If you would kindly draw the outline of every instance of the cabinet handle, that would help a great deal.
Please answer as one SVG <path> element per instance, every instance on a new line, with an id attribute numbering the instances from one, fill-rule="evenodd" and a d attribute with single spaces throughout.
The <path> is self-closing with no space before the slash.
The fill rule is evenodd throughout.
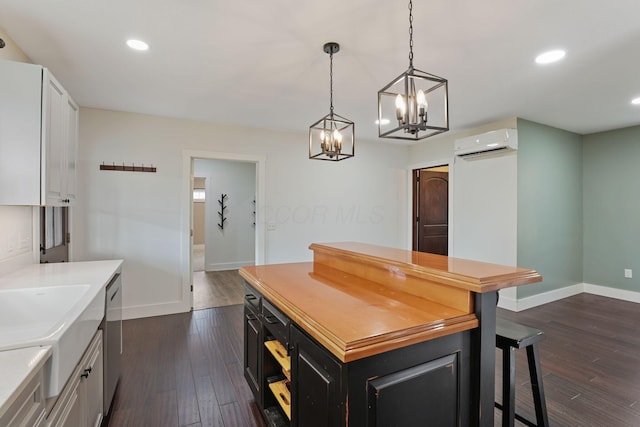
<path id="1" fill-rule="evenodd" d="M 253 295 L 249 294 L 247 294 L 246 293 L 245 298 L 248 301 L 255 300 L 257 297 Z"/>
<path id="2" fill-rule="evenodd" d="M 273 315 L 265 315 L 265 320 L 270 324 L 276 324 L 281 323 L 277 317 Z"/>
<path id="3" fill-rule="evenodd" d="M 258 318 L 255 315 L 251 314 L 247 314 L 246 316 L 247 320 L 255 320 Z"/>
<path id="4" fill-rule="evenodd" d="M 81 378 L 88 378 L 89 374 L 92 370 L 92 367 L 91 367 L 84 369 L 84 373 L 82 375 L 81 373 Z"/>

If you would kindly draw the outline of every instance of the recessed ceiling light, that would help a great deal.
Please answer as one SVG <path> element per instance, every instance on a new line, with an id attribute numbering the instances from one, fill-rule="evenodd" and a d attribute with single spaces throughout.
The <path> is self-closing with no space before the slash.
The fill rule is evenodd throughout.
<path id="1" fill-rule="evenodd" d="M 140 40 L 133 39 L 129 39 L 126 43 L 131 48 L 135 50 L 145 51 L 149 49 L 149 45 L 145 42 Z"/>
<path id="2" fill-rule="evenodd" d="M 539 64 L 548 64 L 559 61 L 565 57 L 566 53 L 564 50 L 551 50 L 541 54 L 536 57 L 535 62 Z"/>
<path id="3" fill-rule="evenodd" d="M 631 103 L 634 105 L 640 105 L 640 97 L 635 97 L 637 98 L 632 99 Z"/>

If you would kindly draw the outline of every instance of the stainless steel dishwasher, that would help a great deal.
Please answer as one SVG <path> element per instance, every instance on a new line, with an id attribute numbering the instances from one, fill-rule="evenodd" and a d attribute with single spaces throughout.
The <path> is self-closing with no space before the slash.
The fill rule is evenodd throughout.
<path id="1" fill-rule="evenodd" d="M 104 380 L 103 378 L 104 396 L 104 417 L 108 416 L 118 382 L 120 377 L 121 371 L 122 337 L 122 303 L 121 276 L 117 272 L 106 287 L 105 317 L 101 326 L 103 330 Z"/>

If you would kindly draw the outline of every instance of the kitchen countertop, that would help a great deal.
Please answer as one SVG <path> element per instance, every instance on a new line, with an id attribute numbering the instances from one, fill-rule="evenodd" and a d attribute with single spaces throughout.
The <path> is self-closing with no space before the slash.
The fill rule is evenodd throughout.
<path id="1" fill-rule="evenodd" d="M 121 270 L 122 260 L 37 264 L 33 264 L 6 275 L 0 277 L 0 295 L 5 294 L 0 303 L 6 306 L 0 314 L 0 352 L 31 347 L 51 346 L 51 369 L 47 368 L 51 378 L 45 380 L 45 397 L 56 396 L 61 390 L 99 326 L 105 314 L 105 288 L 115 273 Z M 7 365 L 3 362 L 0 367 L 3 371 L 12 369 L 11 365 Z M 56 288 L 61 288 L 68 293 L 62 294 Z M 75 285 L 80 285 L 76 293 L 73 289 Z M 33 303 L 39 307 L 30 307 Z"/>
<path id="2" fill-rule="evenodd" d="M 0 378 L 3 378 L 0 382 L 0 417 L 2 417 L 6 411 L 13 403 L 15 399 L 23 390 L 23 389 L 38 371 L 47 361 L 51 354 L 51 349 L 48 345 L 41 347 L 34 347 L 5 351 L 0 351 Z"/>
<path id="3" fill-rule="evenodd" d="M 437 255 L 351 242 L 314 244 L 309 247 L 314 251 L 314 262 L 253 266 L 240 268 L 240 275 L 252 286 L 294 322 L 344 363 L 416 343 L 478 327 L 479 323 L 474 311 L 473 293 L 493 292 L 502 288 L 540 281 L 541 277 L 534 270 L 472 261 Z"/>
<path id="4" fill-rule="evenodd" d="M 113 274 L 122 264 L 123 260 L 105 260 L 101 261 L 94 261 L 59 263 L 35 264 L 30 265 L 9 274 L 0 277 L 0 289 L 12 289 L 57 286 L 73 285 L 78 284 L 91 284 L 96 288 L 96 292 L 105 285 L 104 280 L 105 276 L 110 278 Z"/>

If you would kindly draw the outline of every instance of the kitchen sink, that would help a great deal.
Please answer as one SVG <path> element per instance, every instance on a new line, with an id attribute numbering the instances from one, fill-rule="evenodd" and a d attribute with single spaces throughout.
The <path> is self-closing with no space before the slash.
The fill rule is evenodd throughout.
<path id="1" fill-rule="evenodd" d="M 89 285 L 71 285 L 0 290 L 0 351 L 12 349 L 48 345 L 52 347 L 52 356 L 45 366 L 45 393 L 48 398 L 58 395 L 90 342 L 104 315 L 104 304 L 105 294 L 104 289 Z"/>

